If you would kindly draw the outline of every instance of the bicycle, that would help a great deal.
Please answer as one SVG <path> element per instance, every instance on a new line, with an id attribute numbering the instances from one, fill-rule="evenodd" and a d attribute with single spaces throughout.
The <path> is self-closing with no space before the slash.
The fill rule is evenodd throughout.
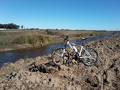
<path id="1" fill-rule="evenodd" d="M 65 48 L 58 48 L 53 51 L 51 56 L 53 61 L 56 63 L 62 64 L 66 64 L 72 62 L 75 58 L 77 62 L 78 63 L 82 62 L 82 63 L 87 66 L 91 66 L 95 64 L 97 62 L 98 58 L 98 53 L 92 48 L 85 48 L 84 45 L 77 45 L 73 43 L 70 43 L 69 41 L 67 42 L 70 47 L 72 50 L 73 51 L 69 52 L 68 48 L 63 47 Z"/>

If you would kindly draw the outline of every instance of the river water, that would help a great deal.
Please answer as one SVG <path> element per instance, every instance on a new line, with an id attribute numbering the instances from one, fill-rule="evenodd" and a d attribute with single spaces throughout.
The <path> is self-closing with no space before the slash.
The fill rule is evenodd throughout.
<path id="1" fill-rule="evenodd" d="M 63 47 L 63 44 L 59 43 L 61 44 L 53 44 L 37 49 L 33 49 L 25 50 L 13 51 L 1 52 L 0 55 L 0 67 L 7 63 L 14 62 L 20 59 L 31 58 L 33 58 L 39 56 L 47 55 L 51 53 L 54 49 L 58 48 Z M 108 39 L 112 37 L 113 35 L 114 34 L 118 32 L 113 32 L 115 33 L 111 32 L 107 32 L 107 33 L 100 35 L 92 37 L 90 37 L 86 39 L 85 40 L 85 44 L 87 44 L 89 42 L 93 41 L 97 41 L 105 39 Z M 75 40 L 71 42 L 78 44 L 79 46 L 81 44 L 81 40 Z"/>

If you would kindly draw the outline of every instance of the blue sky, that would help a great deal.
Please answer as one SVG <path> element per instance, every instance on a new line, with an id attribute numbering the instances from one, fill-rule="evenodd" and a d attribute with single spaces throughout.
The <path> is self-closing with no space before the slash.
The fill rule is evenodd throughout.
<path id="1" fill-rule="evenodd" d="M 120 30 L 120 0 L 0 0 L 0 23 L 10 23 L 12 22 L 20 25 L 24 25 L 25 27 L 48 28 L 55 28 L 82 29 L 99 29 L 116 30 Z"/>

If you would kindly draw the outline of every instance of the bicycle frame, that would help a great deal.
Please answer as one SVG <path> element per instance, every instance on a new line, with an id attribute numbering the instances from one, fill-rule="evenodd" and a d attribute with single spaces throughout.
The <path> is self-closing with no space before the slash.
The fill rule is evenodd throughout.
<path id="1" fill-rule="evenodd" d="M 75 45 L 73 45 L 68 41 L 67 40 L 67 44 L 73 51 L 78 52 L 77 48 L 74 46 L 77 44 L 72 43 Z M 81 46 L 81 50 L 80 51 L 79 56 L 81 56 L 81 53 L 83 49 L 83 46 Z M 65 51 L 66 48 L 63 49 L 63 53 L 64 55 Z"/>
<path id="2" fill-rule="evenodd" d="M 85 46 L 81 45 L 80 44 L 81 48 L 79 52 L 78 51 L 76 47 L 74 46 L 77 44 L 72 45 L 68 40 L 67 45 L 76 52 L 78 52 L 80 59 L 81 58 L 88 58 L 88 57 L 92 59 L 94 58 L 90 55 L 90 53 L 83 47 Z M 86 56 L 82 56 L 82 53 L 83 49 L 85 51 L 87 55 L 88 55 L 90 56 L 84 57 Z M 62 57 L 65 52 L 65 49 L 64 47 L 63 52 Z"/>
<path id="3" fill-rule="evenodd" d="M 80 58 L 89 58 L 94 59 L 88 51 L 82 46 L 81 45 L 81 49 L 79 54 L 80 56 Z M 86 57 L 87 56 L 82 56 L 81 54 L 83 50 L 85 51 L 87 55 L 90 55 Z"/>

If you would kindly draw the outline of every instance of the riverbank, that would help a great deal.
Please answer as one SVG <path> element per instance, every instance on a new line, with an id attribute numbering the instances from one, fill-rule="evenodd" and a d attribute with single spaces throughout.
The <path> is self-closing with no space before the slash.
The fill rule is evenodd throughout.
<path id="1" fill-rule="evenodd" d="M 46 46 L 50 44 L 63 42 L 63 39 L 65 35 L 69 35 L 70 39 L 70 40 L 74 40 L 79 39 L 83 37 L 86 38 L 86 37 L 99 35 L 105 33 L 104 31 L 77 31 L 65 30 L 67 31 L 57 30 L 8 30 L 6 31 L 0 31 L 0 52 L 7 51 L 17 50 L 21 50 L 35 48 L 40 48 L 44 46 Z"/>
<path id="2" fill-rule="evenodd" d="M 116 36 L 115 35 L 112 39 L 108 40 L 101 41 L 88 44 L 87 47 L 89 47 L 93 48 L 98 52 L 99 58 L 99 62 L 94 66 L 88 67 L 81 63 L 78 65 L 69 66 L 69 67 L 64 65 L 56 66 L 53 64 L 48 62 L 52 59 L 51 58 L 50 55 L 46 56 L 39 57 L 26 59 L 21 59 L 14 63 L 7 64 L 0 69 L 0 90 L 46 90 L 119 90 L 120 88 L 120 79 L 119 81 L 120 73 L 120 35 Z M 40 71 L 34 70 L 36 71 L 31 71 L 31 66 L 34 65 L 34 62 L 36 66 L 41 66 L 43 67 Z M 44 68 L 45 67 L 49 69 L 49 70 L 44 69 Z"/>

